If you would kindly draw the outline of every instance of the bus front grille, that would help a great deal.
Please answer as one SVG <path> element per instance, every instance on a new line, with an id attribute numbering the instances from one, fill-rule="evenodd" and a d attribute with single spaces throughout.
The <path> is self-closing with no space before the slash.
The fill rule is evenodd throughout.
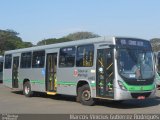
<path id="1" fill-rule="evenodd" d="M 146 98 L 150 96 L 151 92 L 147 92 L 143 93 L 131 93 L 131 96 L 134 98 L 138 98 L 140 96 L 144 96 Z"/>

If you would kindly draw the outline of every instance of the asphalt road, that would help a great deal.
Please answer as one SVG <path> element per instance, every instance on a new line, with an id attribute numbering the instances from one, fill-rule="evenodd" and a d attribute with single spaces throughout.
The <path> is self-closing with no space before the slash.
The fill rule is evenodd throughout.
<path id="1" fill-rule="evenodd" d="M 50 96 L 43 94 L 39 95 L 38 93 L 36 96 L 29 98 L 25 97 L 22 93 L 23 92 L 16 91 L 16 92 L 11 89 L 6 87 L 1 84 L 0 85 L 0 113 L 6 113 L 21 114 L 25 113 L 26 114 L 64 114 L 79 114 L 83 113 L 88 114 L 106 114 L 110 113 L 119 114 L 117 113 L 124 114 L 131 114 L 135 113 L 136 114 L 140 113 L 145 114 L 150 113 L 154 114 L 156 113 L 160 113 L 160 91 L 157 91 L 157 97 L 153 99 L 140 100 L 136 100 L 126 101 L 122 103 L 117 103 L 106 101 L 97 101 L 96 105 L 92 106 L 86 106 L 82 105 L 79 103 L 75 102 L 75 97 L 67 96 Z"/>

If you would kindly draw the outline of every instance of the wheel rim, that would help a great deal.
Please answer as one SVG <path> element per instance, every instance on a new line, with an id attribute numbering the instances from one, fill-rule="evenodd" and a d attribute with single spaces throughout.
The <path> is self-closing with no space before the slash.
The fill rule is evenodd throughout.
<path id="1" fill-rule="evenodd" d="M 91 95 L 89 90 L 85 90 L 84 92 L 83 90 L 82 96 L 83 100 L 88 101 L 89 100 Z"/>
<path id="2" fill-rule="evenodd" d="M 28 94 L 30 90 L 31 89 L 27 86 L 25 86 L 25 93 Z"/>

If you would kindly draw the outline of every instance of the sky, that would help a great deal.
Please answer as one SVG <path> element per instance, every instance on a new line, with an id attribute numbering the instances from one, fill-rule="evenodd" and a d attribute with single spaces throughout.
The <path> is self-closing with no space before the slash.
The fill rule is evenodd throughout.
<path id="1" fill-rule="evenodd" d="M 0 29 L 4 30 L 9 29 L 13 30 L 19 33 L 19 37 L 21 37 L 23 41 L 31 42 L 35 44 L 39 41 L 49 38 L 59 38 L 67 35 L 70 33 L 81 31 L 85 31 L 92 32 L 101 36 L 115 36 L 113 35 L 122 36 L 128 36 L 141 38 L 146 39 L 156 38 L 160 38 L 160 0 L 0 0 Z"/>

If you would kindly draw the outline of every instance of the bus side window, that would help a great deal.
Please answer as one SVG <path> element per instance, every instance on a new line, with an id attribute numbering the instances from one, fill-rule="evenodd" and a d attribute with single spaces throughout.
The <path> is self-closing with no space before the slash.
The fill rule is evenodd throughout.
<path id="1" fill-rule="evenodd" d="M 92 45 L 81 45 L 83 46 L 78 46 L 77 49 L 76 62 L 76 66 L 79 67 L 92 67 L 93 65 L 94 51 L 94 46 Z"/>
<path id="2" fill-rule="evenodd" d="M 45 51 L 35 51 L 33 52 L 32 63 L 32 68 L 43 68 L 44 67 L 45 57 Z"/>
<path id="3" fill-rule="evenodd" d="M 65 48 L 61 48 L 60 51 L 59 63 L 59 67 L 73 67 L 75 63 L 75 47 L 67 47 Z"/>
<path id="4" fill-rule="evenodd" d="M 10 69 L 12 64 L 12 55 L 10 54 L 6 55 L 5 56 L 5 67 L 4 65 L 5 69 Z"/>
<path id="5" fill-rule="evenodd" d="M 21 56 L 21 63 L 20 67 L 23 68 L 30 68 L 31 66 L 31 59 L 32 53 L 30 52 L 25 52 L 27 53 L 22 53 Z"/>

